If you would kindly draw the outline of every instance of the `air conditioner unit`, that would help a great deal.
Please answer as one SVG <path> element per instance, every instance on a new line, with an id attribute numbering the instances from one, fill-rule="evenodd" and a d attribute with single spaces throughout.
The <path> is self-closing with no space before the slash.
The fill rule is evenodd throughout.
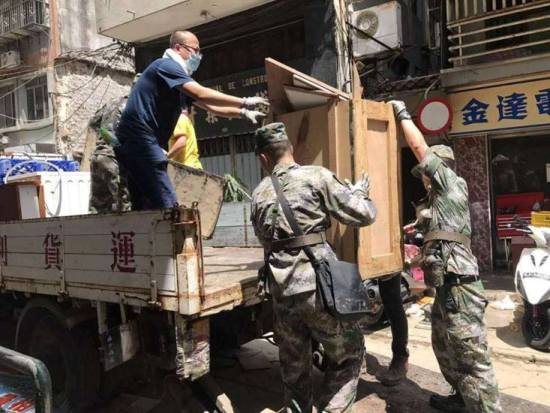
<path id="1" fill-rule="evenodd" d="M 353 48 L 354 56 L 358 58 L 375 55 L 384 52 L 389 50 L 360 31 L 364 32 L 392 48 L 399 48 L 402 44 L 403 39 L 402 18 L 402 9 L 400 4 L 396 1 L 391 1 L 380 5 L 352 12 L 352 24 L 361 31 L 357 30 L 353 30 Z"/>
<path id="2" fill-rule="evenodd" d="M 3 53 L 0 54 L 0 68 L 9 68 L 19 66 L 21 62 L 20 58 L 20 54 L 17 50 L 14 50 Z"/>

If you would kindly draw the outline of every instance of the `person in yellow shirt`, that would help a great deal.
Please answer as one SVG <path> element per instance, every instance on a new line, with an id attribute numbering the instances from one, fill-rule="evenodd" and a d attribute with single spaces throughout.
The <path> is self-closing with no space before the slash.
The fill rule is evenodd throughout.
<path id="1" fill-rule="evenodd" d="M 199 169 L 203 169 L 202 165 L 199 159 L 197 140 L 193 124 L 187 114 L 187 111 L 184 110 L 179 118 L 173 133 L 169 140 L 169 150 L 167 154 L 168 159 L 171 159 L 181 163 L 187 166 Z"/>

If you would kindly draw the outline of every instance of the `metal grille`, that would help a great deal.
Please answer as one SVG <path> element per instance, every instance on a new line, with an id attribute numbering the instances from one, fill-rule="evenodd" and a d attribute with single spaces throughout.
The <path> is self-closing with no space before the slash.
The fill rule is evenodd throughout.
<path id="1" fill-rule="evenodd" d="M 446 0 L 447 28 L 449 32 L 449 61 L 455 66 L 483 63 L 500 60 L 530 56 L 547 52 L 550 39 L 550 0 Z"/>
<path id="2" fill-rule="evenodd" d="M 48 26 L 47 6 L 47 2 L 40 0 L 0 0 L 0 35 L 11 34 L 9 33 L 22 34 L 17 31 L 33 25 Z"/>
<path id="3" fill-rule="evenodd" d="M 15 106 L 15 94 L 13 90 L 15 86 L 11 85 L 10 86 L 0 87 L 0 129 L 12 127 L 16 125 Z"/>
<path id="4" fill-rule="evenodd" d="M 246 186 L 250 194 L 261 180 L 261 168 L 254 151 L 254 138 L 252 134 L 245 135 L 229 136 L 204 139 L 198 141 L 199 147 L 200 159 L 204 169 L 219 175 L 230 174 L 239 178 Z"/>

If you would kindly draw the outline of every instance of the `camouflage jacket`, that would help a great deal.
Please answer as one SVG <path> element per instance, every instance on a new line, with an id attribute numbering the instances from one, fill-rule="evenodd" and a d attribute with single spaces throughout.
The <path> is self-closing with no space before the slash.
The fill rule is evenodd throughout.
<path id="1" fill-rule="evenodd" d="M 471 238 L 471 222 L 470 217 L 468 188 L 464 179 L 460 177 L 437 156 L 428 149 L 425 157 L 419 166 L 420 171 L 431 179 L 431 186 L 427 200 L 427 206 L 430 211 L 431 218 L 426 223 L 426 232 L 438 230 L 453 232 L 459 232 Z M 470 249 L 459 243 L 442 241 L 443 260 L 447 260 L 447 271 L 457 274 L 466 275 L 478 275 L 478 263 Z M 439 241 L 431 241 L 424 246 L 424 251 L 434 243 Z"/>
<path id="2" fill-rule="evenodd" d="M 97 142 L 95 152 L 95 154 L 100 154 L 112 157 L 114 156 L 114 152 L 111 146 L 103 138 L 100 133 L 100 129 L 104 128 L 111 136 L 115 136 L 115 132 L 128 99 L 128 95 L 120 98 L 114 99 L 108 102 L 95 113 L 94 116 L 89 123 L 89 126 L 96 130 L 98 134 Z"/>
<path id="3" fill-rule="evenodd" d="M 356 226 L 366 226 L 375 221 L 376 210 L 372 201 L 361 191 L 353 192 L 330 171 L 320 166 L 300 166 L 296 164 L 278 164 L 273 173 L 279 178 L 284 193 L 294 213 L 298 223 L 305 234 L 324 231 L 330 227 L 330 216 L 343 223 Z M 275 252 L 268 251 L 272 241 L 292 237 L 293 233 L 279 205 L 270 177 L 265 177 L 254 192 L 252 198 L 251 218 L 256 234 L 266 251 L 268 264 L 274 281 L 279 288 L 279 293 L 285 296 L 316 290 L 315 273 L 303 249 L 283 250 Z M 335 253 L 328 243 L 311 246 L 316 257 L 336 258 Z"/>

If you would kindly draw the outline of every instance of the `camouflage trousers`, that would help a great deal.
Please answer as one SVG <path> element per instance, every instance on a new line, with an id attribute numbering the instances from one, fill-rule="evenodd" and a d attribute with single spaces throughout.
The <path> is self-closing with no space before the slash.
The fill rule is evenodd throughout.
<path id="1" fill-rule="evenodd" d="M 275 337 L 278 344 L 284 390 L 286 413 L 311 413 L 314 403 L 320 412 L 349 413 L 355 400 L 360 371 L 364 358 L 364 343 L 362 334 L 356 323 L 342 323 L 327 313 L 313 292 L 284 297 L 274 295 L 273 304 L 275 319 Z M 312 339 L 323 345 L 327 362 L 323 385 L 318 400 L 313 401 L 312 364 Z"/>
<path id="2" fill-rule="evenodd" d="M 104 144 L 98 145 L 91 158 L 90 168 L 91 174 L 90 213 L 126 212 L 131 209 L 130 197 L 127 183 L 126 174 L 122 171 L 111 146 Z"/>
<path id="3" fill-rule="evenodd" d="M 432 345 L 442 373 L 451 386 L 461 395 L 466 405 L 467 411 L 473 413 L 496 413 L 501 412 L 500 397 L 488 348 L 484 318 L 485 309 L 487 302 L 481 280 L 477 282 L 453 286 L 447 285 L 437 288 L 436 296 L 432 312 Z"/>

